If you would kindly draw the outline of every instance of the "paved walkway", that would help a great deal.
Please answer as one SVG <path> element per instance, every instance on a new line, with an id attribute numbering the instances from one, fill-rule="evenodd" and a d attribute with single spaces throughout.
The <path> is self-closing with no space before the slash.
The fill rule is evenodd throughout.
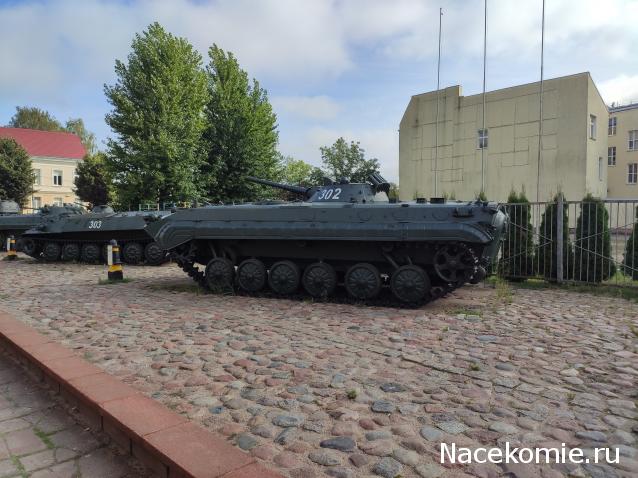
<path id="1" fill-rule="evenodd" d="M 48 392 L 34 383 L 28 376 L 5 355 L 0 354 L 0 477 L 63 478 L 141 478 L 149 475 L 135 464 L 131 459 L 122 455 L 120 451 L 106 444 L 104 437 L 89 432 L 69 414 L 60 401 L 59 397 L 50 396 Z"/>

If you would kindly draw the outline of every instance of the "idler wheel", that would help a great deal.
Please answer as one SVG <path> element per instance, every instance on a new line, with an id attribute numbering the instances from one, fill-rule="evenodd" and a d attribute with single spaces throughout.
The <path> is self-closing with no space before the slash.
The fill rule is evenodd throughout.
<path id="1" fill-rule="evenodd" d="M 356 299 L 363 300 L 371 299 L 377 296 L 381 288 L 381 278 L 378 269 L 371 264 L 365 263 L 358 263 L 349 268 L 346 273 L 344 283 L 347 291 L 350 296 Z"/>
<path id="2" fill-rule="evenodd" d="M 81 253 L 81 261 L 89 263 L 94 263 L 99 261 L 101 253 L 99 245 L 94 243 L 87 243 L 82 246 Z"/>
<path id="3" fill-rule="evenodd" d="M 140 243 L 134 242 L 128 242 L 123 245 L 122 250 L 122 258 L 124 262 L 133 265 L 139 264 L 143 260 L 144 254 L 144 249 Z"/>
<path id="4" fill-rule="evenodd" d="M 144 252 L 144 256 L 145 262 L 149 265 L 160 265 L 165 261 L 166 257 L 166 253 L 155 241 L 148 243 L 145 247 Z"/>
<path id="5" fill-rule="evenodd" d="M 470 280 L 471 285 L 472 284 L 477 284 L 482 281 L 484 280 L 487 275 L 487 273 L 486 269 L 482 266 L 478 266 L 475 271 Z"/>
<path id="6" fill-rule="evenodd" d="M 81 252 L 80 247 L 77 243 L 66 243 L 62 248 L 61 256 L 61 260 L 66 261 L 77 261 L 80 257 Z"/>
<path id="7" fill-rule="evenodd" d="M 38 250 L 38 245 L 34 240 L 30 239 L 23 239 L 22 244 L 22 251 L 26 254 L 32 257 L 36 257 L 39 251 Z"/>
<path id="8" fill-rule="evenodd" d="M 316 262 L 306 267 L 303 274 L 302 283 L 304 288 L 312 297 L 319 298 L 324 298 L 330 296 L 335 290 L 337 283 L 337 276 L 333 267 L 323 262 Z"/>
<path id="9" fill-rule="evenodd" d="M 468 281 L 475 269 L 476 261 L 474 255 L 466 246 L 458 244 L 444 246 L 438 249 L 434 257 L 434 267 L 436 272 L 441 279 L 448 283 L 461 284 Z"/>
<path id="10" fill-rule="evenodd" d="M 61 247 L 58 243 L 52 242 L 48 242 L 44 244 L 42 256 L 45 261 L 52 262 L 57 261 L 60 257 L 61 251 Z"/>
<path id="11" fill-rule="evenodd" d="M 267 273 L 263 262 L 257 259 L 247 259 L 240 263 L 237 269 L 237 281 L 240 288 L 245 291 L 254 293 L 260 291 L 265 286 L 267 279 Z"/>
<path id="12" fill-rule="evenodd" d="M 300 278 L 300 274 L 298 266 L 294 263 L 290 261 L 281 261 L 272 265 L 269 272 L 268 281 L 269 285 L 274 292 L 284 295 L 293 293 L 298 289 Z"/>
<path id="13" fill-rule="evenodd" d="M 215 292 L 220 292 L 232 290 L 233 286 L 234 272 L 235 274 L 234 266 L 229 259 L 222 257 L 218 257 L 210 260 L 207 265 L 205 271 L 205 277 L 206 283 L 209 289 Z"/>
<path id="14" fill-rule="evenodd" d="M 402 302 L 409 303 L 414 303 L 419 302 L 425 299 L 431 288 L 430 280 L 426 272 L 420 267 L 413 265 L 404 265 L 395 270 L 391 276 L 390 285 L 393 295 Z"/>

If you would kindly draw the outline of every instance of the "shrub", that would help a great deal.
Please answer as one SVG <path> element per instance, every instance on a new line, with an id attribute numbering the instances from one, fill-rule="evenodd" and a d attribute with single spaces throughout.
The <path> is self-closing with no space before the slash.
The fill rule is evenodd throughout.
<path id="1" fill-rule="evenodd" d="M 508 279 L 523 278 L 534 274 L 533 259 L 534 253 L 533 232 L 531 228 L 531 208 L 529 202 L 524 192 L 518 194 L 514 191 L 511 191 L 507 199 L 508 204 L 505 210 L 509 217 L 509 226 L 502 247 L 502 253 L 499 268 L 499 273 L 503 277 Z"/>
<path id="2" fill-rule="evenodd" d="M 627 241 L 626 244 L 622 268 L 623 273 L 629 276 L 634 280 L 638 280 L 638 206 L 636 209 L 636 222 L 634 224 L 632 232 Z"/>
<path id="3" fill-rule="evenodd" d="M 599 283 L 614 275 L 616 271 L 615 265 L 610 256 L 611 250 L 611 244 L 609 228 L 609 215 L 602 201 L 589 194 L 583 200 L 581 212 L 577 221 L 576 240 L 575 245 L 576 267 L 574 279 L 580 281 L 594 282 Z"/>
<path id="4" fill-rule="evenodd" d="M 551 281 L 557 280 L 558 248 L 558 202 L 561 197 L 564 203 L 565 199 L 562 193 L 558 193 L 546 207 L 542 215 L 539 233 L 538 262 L 538 274 Z M 573 275 L 573 248 L 569 236 L 568 209 L 566 203 L 563 208 L 562 220 L 563 224 L 562 230 L 563 248 L 563 279 L 570 279 Z"/>

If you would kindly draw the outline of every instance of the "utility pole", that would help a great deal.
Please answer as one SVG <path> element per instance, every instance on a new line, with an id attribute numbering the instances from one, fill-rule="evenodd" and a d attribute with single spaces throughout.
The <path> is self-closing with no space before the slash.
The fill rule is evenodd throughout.
<path id="1" fill-rule="evenodd" d="M 486 59 L 487 25 L 487 0 L 484 0 L 484 44 L 483 67 L 483 93 L 482 97 L 483 105 L 483 115 L 482 122 L 483 136 L 485 136 L 486 126 Z M 485 193 L 485 147 L 481 147 L 481 192 Z"/>
<path id="2" fill-rule="evenodd" d="M 541 54 L 540 77 L 539 113 L 539 128 L 538 149 L 537 172 L 536 202 L 540 202 L 540 189 L 542 145 L 543 123 L 543 95 L 544 87 L 543 78 L 544 56 L 544 42 L 545 20 L 545 0 L 542 0 L 542 21 L 541 44 Z"/>
<path id="3" fill-rule="evenodd" d="M 441 49 L 441 39 L 442 17 L 443 13 L 440 7 L 439 25 L 438 48 L 437 77 L 436 107 L 435 137 L 435 150 L 434 173 L 434 197 L 438 197 L 438 136 L 439 114 L 439 101 L 440 79 L 440 71 Z"/>

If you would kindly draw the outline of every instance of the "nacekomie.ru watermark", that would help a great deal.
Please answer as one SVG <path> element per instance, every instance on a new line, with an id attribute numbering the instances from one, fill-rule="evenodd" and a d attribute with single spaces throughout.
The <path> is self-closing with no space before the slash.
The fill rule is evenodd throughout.
<path id="1" fill-rule="evenodd" d="M 552 463 L 605 463 L 612 464 L 619 463 L 619 448 L 594 448 L 585 453 L 583 449 L 577 448 L 567 448 L 565 443 L 561 443 L 561 447 L 542 447 L 538 448 L 526 447 L 515 447 L 506 442 L 504 448 L 495 447 L 491 448 L 483 447 L 474 448 L 458 447 L 454 443 L 450 444 L 441 443 L 440 462 L 454 464 L 489 463 L 499 464 L 504 463 L 531 463 L 535 464 Z"/>

